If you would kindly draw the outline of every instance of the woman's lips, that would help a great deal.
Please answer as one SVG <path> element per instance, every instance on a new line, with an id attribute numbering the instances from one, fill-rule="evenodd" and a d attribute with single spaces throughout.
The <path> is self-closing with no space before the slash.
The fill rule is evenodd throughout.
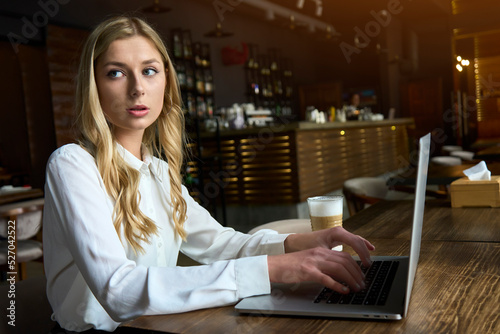
<path id="1" fill-rule="evenodd" d="M 127 112 L 133 116 L 137 117 L 141 117 L 146 115 L 149 113 L 149 109 L 147 106 L 141 105 L 137 105 L 127 109 Z"/>

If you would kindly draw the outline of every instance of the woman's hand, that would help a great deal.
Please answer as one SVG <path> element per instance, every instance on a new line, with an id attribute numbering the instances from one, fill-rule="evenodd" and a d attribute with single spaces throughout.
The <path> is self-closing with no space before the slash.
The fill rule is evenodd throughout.
<path id="1" fill-rule="evenodd" d="M 269 274 L 271 282 L 286 283 L 293 283 L 309 281 L 317 282 L 340 293 L 348 293 L 349 289 L 340 282 L 345 282 L 354 292 L 364 289 L 364 276 L 359 266 L 348 253 L 331 250 L 331 248 L 341 244 L 349 245 L 357 252 L 364 266 L 370 267 L 371 263 L 369 251 L 376 249 L 373 245 L 362 237 L 353 234 L 340 227 L 335 227 L 310 233 L 296 234 L 289 235 L 285 241 L 285 248 L 286 254 L 268 257 Z"/>

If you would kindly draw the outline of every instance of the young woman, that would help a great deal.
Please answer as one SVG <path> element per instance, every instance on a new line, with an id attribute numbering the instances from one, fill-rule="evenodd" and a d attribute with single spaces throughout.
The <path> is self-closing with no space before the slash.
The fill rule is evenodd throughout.
<path id="1" fill-rule="evenodd" d="M 84 48 L 78 73 L 76 103 L 80 136 L 79 143 L 63 146 L 53 153 L 47 165 L 44 219 L 44 250 L 48 297 L 53 309 L 55 320 L 66 330 L 79 332 L 91 329 L 113 331 L 123 322 L 142 315 L 173 313 L 234 303 L 246 296 L 270 293 L 270 282 L 289 282 L 316 281 L 344 293 L 350 289 L 338 282 L 346 282 L 351 289 L 358 290 L 363 286 L 363 276 L 358 266 L 347 254 L 330 250 L 337 244 L 344 243 L 353 247 L 367 266 L 370 261 L 369 251 L 375 249 L 369 242 L 340 228 L 305 234 L 280 235 L 270 231 L 250 236 L 221 226 L 191 198 L 181 183 L 181 167 L 183 160 L 184 126 L 177 78 L 166 49 L 157 33 L 141 19 L 129 17 L 117 17 L 103 22 L 91 33 Z M 175 267 L 179 251 L 205 265 L 190 267 Z"/>

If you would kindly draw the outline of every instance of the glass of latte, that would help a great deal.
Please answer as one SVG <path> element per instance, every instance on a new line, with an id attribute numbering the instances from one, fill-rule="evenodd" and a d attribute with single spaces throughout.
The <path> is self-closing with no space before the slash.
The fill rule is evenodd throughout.
<path id="1" fill-rule="evenodd" d="M 334 195 L 332 196 L 321 196 L 311 197 L 307 199 L 312 230 L 315 231 L 338 226 L 342 226 L 343 204 L 343 196 L 339 195 Z M 332 248 L 335 250 L 342 251 L 343 247 L 342 245 Z"/>

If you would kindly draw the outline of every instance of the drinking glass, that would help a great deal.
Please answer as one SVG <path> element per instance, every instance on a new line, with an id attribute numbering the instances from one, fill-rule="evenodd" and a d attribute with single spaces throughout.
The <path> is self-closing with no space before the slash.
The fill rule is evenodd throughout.
<path id="1" fill-rule="evenodd" d="M 343 196 L 339 195 L 333 195 L 331 196 L 321 196 L 311 197 L 307 199 L 312 230 L 315 231 L 338 226 L 342 226 L 343 206 Z M 343 249 L 342 245 L 332 248 L 335 250 L 342 251 Z"/>

